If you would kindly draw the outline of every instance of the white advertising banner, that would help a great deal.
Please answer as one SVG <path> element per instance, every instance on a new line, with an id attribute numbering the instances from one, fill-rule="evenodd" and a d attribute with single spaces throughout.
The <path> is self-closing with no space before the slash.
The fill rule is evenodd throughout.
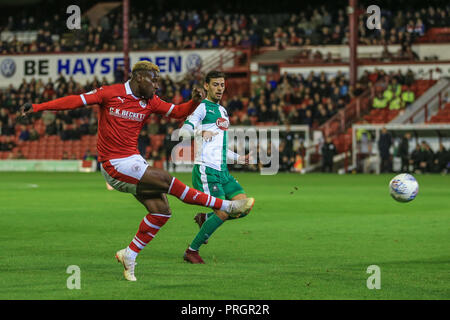
<path id="1" fill-rule="evenodd" d="M 434 63 L 423 63 L 405 64 L 400 62 L 396 64 L 385 64 L 363 65 L 358 66 L 358 77 L 360 77 L 366 70 L 370 72 L 374 71 L 376 69 L 383 69 L 386 73 L 393 72 L 400 70 L 405 74 L 408 70 L 412 70 L 417 78 L 429 79 L 430 75 L 429 71 L 433 71 L 432 76 L 433 79 L 437 80 L 443 77 L 450 77 L 450 62 Z M 329 65 L 327 66 L 295 66 L 291 67 L 287 66 L 282 66 L 280 69 L 280 74 L 289 73 L 298 74 L 302 74 L 306 77 L 312 72 L 319 75 L 322 71 L 329 76 L 334 76 L 339 71 L 348 76 L 349 72 L 349 65 Z"/>
<path id="2" fill-rule="evenodd" d="M 9 55 L 0 56 L 0 87 L 6 87 L 12 84 L 15 86 L 20 84 L 24 78 L 28 81 L 33 78 L 37 79 L 41 79 L 46 82 L 51 77 L 54 81 L 60 74 L 73 77 L 75 81 L 80 82 L 83 84 L 88 80 L 92 80 L 94 76 L 101 80 L 104 76 L 109 81 L 113 81 L 116 68 L 124 63 L 123 53 L 119 52 L 113 53 L 71 53 L 49 54 Z M 168 75 L 174 78 L 178 78 L 189 72 L 195 70 L 213 60 L 221 55 L 224 49 L 204 49 L 202 50 L 160 51 L 150 51 L 130 52 L 130 66 L 141 60 L 149 60 L 159 66 L 162 77 Z"/>

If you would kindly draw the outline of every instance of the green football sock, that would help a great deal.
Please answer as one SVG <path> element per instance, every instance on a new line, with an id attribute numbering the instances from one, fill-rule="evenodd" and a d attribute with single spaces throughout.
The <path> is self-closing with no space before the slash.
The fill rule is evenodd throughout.
<path id="1" fill-rule="evenodd" d="M 205 239 L 206 241 L 218 227 L 223 224 L 223 222 L 217 215 L 213 214 L 212 213 L 203 224 L 198 233 L 192 242 L 190 246 L 191 249 L 195 250 L 199 250 L 200 246 L 204 243 Z"/>

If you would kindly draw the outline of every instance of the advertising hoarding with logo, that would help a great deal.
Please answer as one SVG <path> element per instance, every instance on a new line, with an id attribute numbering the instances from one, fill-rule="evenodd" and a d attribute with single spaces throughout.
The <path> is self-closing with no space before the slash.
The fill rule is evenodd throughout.
<path id="1" fill-rule="evenodd" d="M 89 53 L 49 54 L 9 55 L 0 56 L 0 87 L 6 87 L 12 84 L 16 86 L 20 84 L 24 78 L 28 81 L 33 78 L 38 79 L 42 79 L 45 83 L 50 77 L 54 80 L 61 74 L 71 77 L 83 84 L 88 80 L 91 81 L 95 75 L 100 81 L 104 76 L 109 81 L 114 81 L 114 71 L 124 63 L 123 55 L 120 51 L 115 53 Z M 150 51 L 130 52 L 130 66 L 141 60 L 149 60 L 159 66 L 162 77 L 168 75 L 175 79 L 183 77 L 186 73 L 195 71 L 201 69 L 202 66 L 220 56 L 222 49 L 206 49 L 202 50 L 160 51 Z"/>

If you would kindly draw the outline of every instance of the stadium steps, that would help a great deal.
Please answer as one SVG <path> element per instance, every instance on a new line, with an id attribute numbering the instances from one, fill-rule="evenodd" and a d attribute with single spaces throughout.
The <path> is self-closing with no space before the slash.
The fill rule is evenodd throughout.
<path id="1" fill-rule="evenodd" d="M 439 110 L 437 114 L 432 117 L 431 118 L 427 123 L 450 123 L 450 103 L 447 103 L 443 109 Z"/>
<path id="2" fill-rule="evenodd" d="M 424 123 L 425 119 L 425 107 L 427 111 L 427 117 L 432 116 L 438 112 L 439 101 L 442 105 L 446 92 L 450 92 L 450 79 L 442 78 L 438 81 L 427 81 L 425 80 L 418 83 L 416 90 L 416 100 L 397 117 L 390 122 L 390 124 L 397 124 L 414 123 Z"/>

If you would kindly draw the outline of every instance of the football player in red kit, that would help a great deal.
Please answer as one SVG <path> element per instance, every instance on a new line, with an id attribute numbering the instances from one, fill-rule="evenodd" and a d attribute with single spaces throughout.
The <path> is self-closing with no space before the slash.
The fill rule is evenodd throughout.
<path id="1" fill-rule="evenodd" d="M 173 195 L 185 203 L 203 206 L 227 212 L 231 216 L 249 212 L 253 208 L 254 198 L 231 201 L 219 199 L 187 186 L 164 170 L 151 167 L 140 154 L 137 148 L 137 142 L 139 134 L 148 117 L 153 113 L 177 119 L 184 119 L 193 112 L 204 97 L 203 89 L 197 88 L 193 89 L 192 99 L 185 103 L 176 105 L 161 100 L 155 93 L 158 89 L 159 67 L 148 61 L 140 61 L 133 66 L 131 79 L 125 83 L 101 87 L 90 92 L 79 95 L 73 95 L 38 104 L 27 103 L 21 107 L 21 115 L 26 117 L 29 113 L 45 110 L 64 110 L 73 109 L 89 105 L 99 105 L 98 136 L 97 151 L 102 173 L 109 185 L 119 191 L 133 194 L 145 207 L 148 213 L 141 222 L 137 232 L 129 245 L 116 253 L 116 259 L 123 264 L 125 278 L 130 281 L 137 281 L 134 272 L 137 255 L 154 237 L 171 216 L 171 210 L 169 206 L 166 194 Z"/>

